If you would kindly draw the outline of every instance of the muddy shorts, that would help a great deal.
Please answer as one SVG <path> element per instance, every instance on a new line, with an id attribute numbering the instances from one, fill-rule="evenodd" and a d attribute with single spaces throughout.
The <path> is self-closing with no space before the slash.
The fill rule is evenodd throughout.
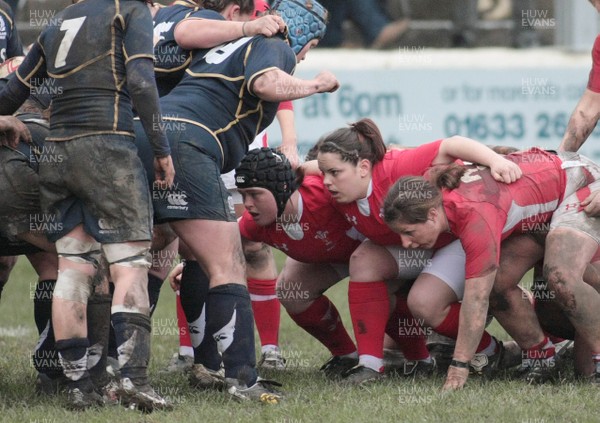
<path id="1" fill-rule="evenodd" d="M 88 136 L 60 142 L 46 142 L 44 150 L 39 159 L 40 191 L 42 208 L 47 219 L 56 222 L 56 227 L 47 233 L 49 239 L 54 242 L 68 233 L 79 224 L 83 224 L 85 231 L 101 243 L 117 243 L 131 241 L 151 241 L 152 219 L 152 212 L 147 178 L 132 137 L 111 134 Z"/>

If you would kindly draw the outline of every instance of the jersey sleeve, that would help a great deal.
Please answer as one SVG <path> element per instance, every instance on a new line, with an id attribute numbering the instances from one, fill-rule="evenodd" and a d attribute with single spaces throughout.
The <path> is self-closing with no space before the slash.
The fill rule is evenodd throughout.
<path id="1" fill-rule="evenodd" d="M 26 57 L 15 73 L 16 77 L 12 78 L 0 93 L 0 115 L 7 115 L 13 114 L 30 95 L 32 87 L 41 85 L 47 76 L 44 56 L 43 51 L 38 41 L 36 41 Z"/>
<path id="2" fill-rule="evenodd" d="M 123 29 L 125 32 L 123 40 L 123 47 L 125 55 L 125 61 L 126 65 L 131 60 L 138 58 L 149 58 L 153 60 L 154 56 L 153 41 L 153 27 L 152 18 L 149 10 L 144 3 L 138 2 L 129 2 L 132 6 L 127 12 L 125 16 L 125 26 Z"/>
<path id="3" fill-rule="evenodd" d="M 589 76 L 587 87 L 590 90 L 597 93 L 600 93 L 600 34 L 595 40 L 592 51 L 592 67 Z"/>
<path id="4" fill-rule="evenodd" d="M 275 38 L 266 38 L 262 36 L 257 36 L 252 40 L 246 60 L 245 67 L 245 78 L 251 92 L 253 84 L 257 77 L 268 71 L 275 69 L 279 69 L 289 74 L 293 74 L 296 64 L 296 57 L 292 49 L 282 40 Z"/>
<path id="5" fill-rule="evenodd" d="M 394 181 L 401 177 L 411 175 L 419 176 L 424 174 L 427 169 L 431 166 L 439 151 L 442 140 L 438 140 L 430 143 L 424 144 L 414 149 L 400 150 L 392 150 L 386 154 L 386 158 L 392 159 L 383 161 L 388 169 L 389 176 Z"/>
<path id="6" fill-rule="evenodd" d="M 14 14 L 10 6 L 7 6 L 7 12 L 9 16 L 10 22 L 10 33 L 8 36 L 6 56 L 7 59 L 12 57 L 25 55 L 24 53 L 21 41 L 19 34 L 15 25 L 15 21 Z"/>
<path id="7" fill-rule="evenodd" d="M 468 206 L 457 213 L 456 220 L 458 223 L 458 227 L 455 231 L 460 240 L 466 255 L 465 279 L 469 279 L 483 276 L 498 268 L 500 251 L 500 246 L 502 239 L 502 230 L 506 219 L 496 207 L 488 203 L 477 203 L 476 206 Z"/>
<path id="8" fill-rule="evenodd" d="M 13 10 L 8 4 L 3 1 L 0 1 L 0 19 L 3 24 L 0 28 L 0 33 L 4 32 L 6 52 L 0 52 L 4 56 L 0 58 L 0 63 L 10 58 L 17 56 L 23 56 L 24 54 L 20 37 L 15 25 L 15 19 Z"/>

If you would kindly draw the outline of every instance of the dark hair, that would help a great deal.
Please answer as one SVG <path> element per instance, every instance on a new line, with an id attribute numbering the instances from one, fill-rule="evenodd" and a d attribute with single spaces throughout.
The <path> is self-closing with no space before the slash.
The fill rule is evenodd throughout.
<path id="1" fill-rule="evenodd" d="M 355 165 L 362 159 L 368 159 L 373 165 L 382 160 L 386 152 L 386 147 L 381 134 L 375 123 L 370 118 L 364 118 L 354 123 L 348 125 L 350 127 L 340 128 L 327 135 L 319 141 L 318 151 L 325 153 L 338 153 L 341 157 L 342 161 L 349 162 Z"/>
<path id="2" fill-rule="evenodd" d="M 199 2 L 204 9 L 213 10 L 220 13 L 228 6 L 231 4 L 239 5 L 240 9 L 240 13 L 245 14 L 252 14 L 255 9 L 254 4 L 254 0 L 204 0 Z"/>
<path id="3" fill-rule="evenodd" d="M 462 175 L 466 172 L 466 167 L 454 163 L 446 166 L 436 166 L 428 171 L 428 178 L 421 176 L 411 176 L 403 177 L 396 181 L 389 190 L 384 201 L 383 212 L 384 221 L 388 224 L 397 221 L 409 224 L 422 223 L 427 221 L 429 210 L 442 204 L 442 196 L 441 189 L 456 189 L 460 184 Z"/>
<path id="4" fill-rule="evenodd" d="M 509 146 L 489 146 L 492 150 L 498 154 L 505 155 L 511 154 L 520 151 L 518 148 Z"/>
<path id="5" fill-rule="evenodd" d="M 322 136 L 308 151 L 305 156 L 305 161 L 309 161 L 316 160 L 318 155 L 319 149 L 322 144 L 324 139 L 325 139 L 325 136 Z"/>

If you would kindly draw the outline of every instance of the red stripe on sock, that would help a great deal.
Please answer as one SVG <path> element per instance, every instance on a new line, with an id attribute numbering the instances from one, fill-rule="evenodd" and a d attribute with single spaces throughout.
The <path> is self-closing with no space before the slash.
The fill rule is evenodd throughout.
<path id="1" fill-rule="evenodd" d="M 185 314 L 181 305 L 180 296 L 178 293 L 176 296 L 176 303 L 177 321 L 179 332 L 179 341 L 180 347 L 192 347 L 192 345 L 187 322 Z"/>

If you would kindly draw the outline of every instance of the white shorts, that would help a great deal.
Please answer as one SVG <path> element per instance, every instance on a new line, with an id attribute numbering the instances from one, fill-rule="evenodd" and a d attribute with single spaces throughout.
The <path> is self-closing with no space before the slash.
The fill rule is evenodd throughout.
<path id="1" fill-rule="evenodd" d="M 448 285 L 455 293 L 460 302 L 464 293 L 466 255 L 459 240 L 456 240 L 448 245 L 436 251 L 432 254 L 431 250 L 408 250 L 398 246 L 387 246 L 386 248 L 394 257 L 398 259 L 399 269 L 398 278 L 405 279 L 416 279 L 420 273 L 425 273 L 430 274 L 438 278 Z M 408 262 L 412 266 L 405 266 Z"/>
<path id="2" fill-rule="evenodd" d="M 437 277 L 449 286 L 455 293 L 460 302 L 464 296 L 465 276 L 466 256 L 460 240 L 456 240 L 448 245 L 436 251 L 429 264 L 423 271 L 423 272 Z"/>

